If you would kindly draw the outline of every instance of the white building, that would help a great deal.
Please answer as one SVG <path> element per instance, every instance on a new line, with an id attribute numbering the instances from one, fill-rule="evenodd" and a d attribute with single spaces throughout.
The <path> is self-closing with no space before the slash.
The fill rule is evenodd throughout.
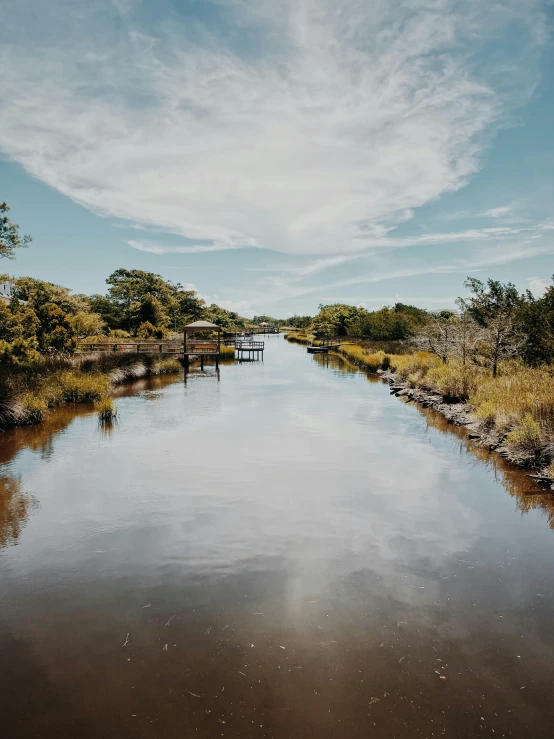
<path id="1" fill-rule="evenodd" d="M 14 284 L 10 282 L 0 282 L 0 300 L 7 304 L 9 303 L 14 295 Z"/>

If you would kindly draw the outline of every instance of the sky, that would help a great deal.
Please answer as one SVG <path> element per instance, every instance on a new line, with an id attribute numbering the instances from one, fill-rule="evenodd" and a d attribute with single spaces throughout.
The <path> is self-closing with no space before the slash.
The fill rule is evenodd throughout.
<path id="1" fill-rule="evenodd" d="M 0 0 L 0 199 L 9 202 L 12 217 L 34 242 L 13 261 L 2 260 L 0 271 L 46 279 L 89 294 L 106 292 L 105 278 L 118 267 L 148 270 L 196 289 L 202 297 L 246 316 L 314 314 L 320 303 L 344 302 L 373 309 L 400 301 L 431 309 L 452 307 L 466 276 L 493 277 L 541 295 L 554 272 L 554 4 L 547 0 L 128 0 Z"/>

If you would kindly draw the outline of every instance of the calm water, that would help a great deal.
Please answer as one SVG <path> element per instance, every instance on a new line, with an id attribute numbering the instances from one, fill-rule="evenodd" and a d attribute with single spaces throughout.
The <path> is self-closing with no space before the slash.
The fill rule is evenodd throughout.
<path id="1" fill-rule="evenodd" d="M 554 555 L 553 506 L 550 495 L 534 495 L 522 473 L 501 471 L 486 453 L 475 456 L 465 439 L 437 416 L 391 397 L 387 386 L 348 367 L 338 358 L 313 357 L 279 337 L 269 337 L 264 363 L 222 366 L 219 378 L 210 370 L 127 388 L 119 399 L 120 421 L 110 434 L 102 433 L 89 409 L 60 411 L 45 427 L 6 433 L 0 438 L 0 723 L 2 736 L 49 739 L 214 737 L 296 739 L 510 736 L 532 739 L 554 735 Z"/>

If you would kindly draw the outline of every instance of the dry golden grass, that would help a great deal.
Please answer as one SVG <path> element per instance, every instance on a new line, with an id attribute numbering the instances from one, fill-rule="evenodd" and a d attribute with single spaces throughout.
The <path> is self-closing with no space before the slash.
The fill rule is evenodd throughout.
<path id="1" fill-rule="evenodd" d="M 475 407 L 477 415 L 486 423 L 493 424 L 501 430 L 508 430 L 520 424 L 529 415 L 540 427 L 542 436 L 552 435 L 554 431 L 554 368 L 529 368 L 515 363 L 505 363 L 501 369 L 502 375 L 494 379 L 489 375 L 484 378 L 477 389 L 470 396 L 470 403 Z"/>
<path id="2" fill-rule="evenodd" d="M 111 423 L 117 418 L 117 409 L 112 398 L 110 396 L 97 401 L 94 405 L 94 409 L 96 412 L 101 423 Z"/>
<path id="3" fill-rule="evenodd" d="M 303 344 L 310 344 L 315 341 L 315 337 L 312 333 L 298 332 L 290 332 L 285 335 L 286 340 L 290 342 L 298 343 Z"/>

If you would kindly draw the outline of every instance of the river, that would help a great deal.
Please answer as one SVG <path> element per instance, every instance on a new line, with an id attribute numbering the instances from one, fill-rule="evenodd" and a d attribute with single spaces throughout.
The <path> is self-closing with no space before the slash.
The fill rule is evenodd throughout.
<path id="1" fill-rule="evenodd" d="M 391 396 L 387 385 L 334 357 L 314 356 L 278 336 L 266 338 L 265 362 L 222 365 L 218 377 L 213 368 L 139 384 L 120 390 L 118 424 L 103 431 L 89 408 L 63 408 L 41 427 L 9 431 L 0 437 L 0 727 L 6 739 L 179 738 L 342 739 L 485 736 L 539 738 L 554 734 L 554 506 L 551 495 L 538 494 L 521 472 L 502 469 L 494 457 L 475 447 L 437 415 Z"/>

